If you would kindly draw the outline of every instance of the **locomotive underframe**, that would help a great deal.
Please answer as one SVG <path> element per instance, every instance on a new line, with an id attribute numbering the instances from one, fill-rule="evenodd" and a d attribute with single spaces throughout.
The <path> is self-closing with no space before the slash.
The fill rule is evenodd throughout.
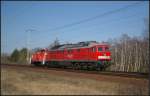
<path id="1" fill-rule="evenodd" d="M 59 67 L 64 68 L 70 68 L 80 70 L 78 69 L 93 70 L 105 70 L 105 68 L 109 66 L 110 61 L 89 61 L 79 60 L 81 61 L 77 60 L 70 60 L 58 61 L 55 60 L 51 61 L 47 61 L 43 64 L 44 63 L 39 61 L 37 62 L 33 62 L 30 64 L 34 64 L 36 66 L 43 66 L 52 67 L 56 67 L 59 68 L 57 67 L 61 68 Z"/>

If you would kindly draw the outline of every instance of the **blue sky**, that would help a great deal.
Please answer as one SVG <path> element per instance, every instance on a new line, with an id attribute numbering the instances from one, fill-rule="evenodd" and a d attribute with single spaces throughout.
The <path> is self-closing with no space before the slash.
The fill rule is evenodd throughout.
<path id="1" fill-rule="evenodd" d="M 108 39 L 119 38 L 122 34 L 126 33 L 130 36 L 140 36 L 144 29 L 144 18 L 149 18 L 149 2 L 145 1 L 133 7 L 131 7 L 125 10 L 121 10 L 121 11 L 116 13 L 100 17 L 101 18 L 94 19 L 88 22 L 83 23 L 62 29 L 58 30 L 51 30 L 51 29 L 69 24 L 93 17 L 114 10 L 118 9 L 137 2 L 125 1 L 88 1 L 70 1 L 72 2 L 64 1 L 27 1 L 2 1 L 1 4 L 1 51 L 3 52 L 10 53 L 16 48 L 20 49 L 27 46 L 27 34 L 26 30 L 30 29 L 34 29 L 36 31 L 31 32 L 30 37 L 30 48 L 41 47 L 43 48 L 46 47 L 56 39 L 56 36 L 61 43 L 69 42 L 73 43 L 81 41 L 94 40 L 99 42 L 103 41 L 107 41 Z"/>

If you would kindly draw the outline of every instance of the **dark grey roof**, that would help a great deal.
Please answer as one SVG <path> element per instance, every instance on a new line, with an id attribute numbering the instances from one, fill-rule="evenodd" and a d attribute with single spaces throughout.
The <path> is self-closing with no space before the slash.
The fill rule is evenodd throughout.
<path id="1" fill-rule="evenodd" d="M 55 46 L 50 49 L 51 50 L 62 50 L 66 48 L 68 49 L 73 48 L 86 47 L 88 47 L 91 43 L 100 44 L 98 42 L 94 41 L 86 41 L 84 42 L 79 42 L 75 44 L 64 44 Z"/>

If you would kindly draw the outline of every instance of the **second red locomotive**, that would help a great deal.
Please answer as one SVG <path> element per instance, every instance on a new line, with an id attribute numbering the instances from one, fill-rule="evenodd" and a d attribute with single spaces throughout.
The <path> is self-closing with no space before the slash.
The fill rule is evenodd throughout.
<path id="1" fill-rule="evenodd" d="M 51 67 L 70 67 L 74 69 L 77 69 L 84 68 L 88 69 L 92 67 L 92 68 L 96 68 L 97 70 L 101 70 L 106 68 L 108 66 L 111 59 L 111 54 L 109 50 L 109 45 L 104 43 L 102 43 L 102 44 L 95 41 L 88 41 L 86 42 L 80 42 L 76 44 L 67 44 L 59 45 L 54 47 L 49 50 L 47 49 L 43 49 L 32 54 L 31 60 L 31 64 L 38 65 L 43 65 Z"/>

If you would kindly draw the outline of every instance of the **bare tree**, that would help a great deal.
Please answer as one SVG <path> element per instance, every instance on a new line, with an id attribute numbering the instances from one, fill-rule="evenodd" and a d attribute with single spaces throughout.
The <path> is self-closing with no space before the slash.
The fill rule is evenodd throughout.
<path id="1" fill-rule="evenodd" d="M 59 46 L 60 44 L 58 39 L 56 37 L 56 41 L 55 39 L 54 42 L 49 45 L 48 48 L 49 49 L 53 49 L 55 47 Z"/>
<path id="2" fill-rule="evenodd" d="M 142 39 L 139 37 L 134 37 L 132 38 L 127 35 L 128 34 L 123 34 L 122 37 L 117 40 L 113 40 L 113 43 L 111 40 L 110 44 L 111 46 L 112 60 L 113 64 L 114 63 L 113 67 L 112 67 L 108 70 L 118 71 L 135 72 L 148 72 L 149 58 L 149 43 L 148 39 Z M 146 38 L 148 38 L 147 36 Z"/>

